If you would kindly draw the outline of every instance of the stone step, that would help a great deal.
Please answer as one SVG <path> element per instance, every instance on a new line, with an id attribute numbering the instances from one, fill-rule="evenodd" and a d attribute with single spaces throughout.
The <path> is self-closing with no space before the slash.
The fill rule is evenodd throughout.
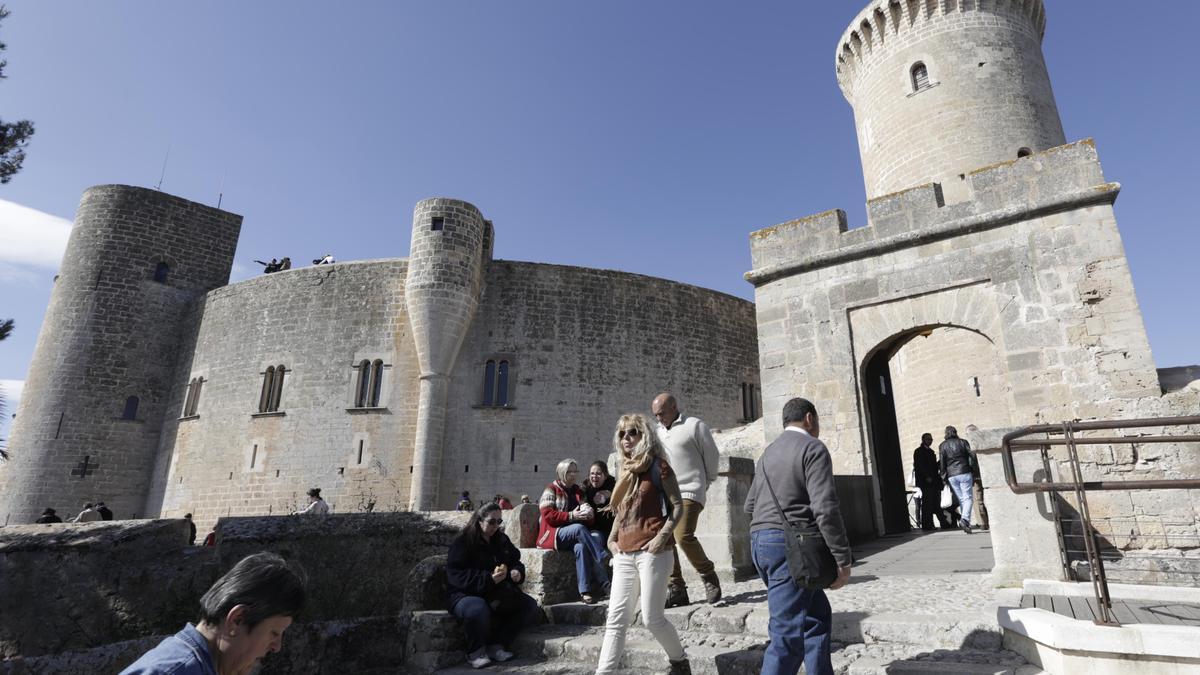
<path id="1" fill-rule="evenodd" d="M 969 612 L 931 616 L 902 613 L 884 613 L 869 615 L 859 612 L 835 612 L 833 616 L 833 640 L 842 643 L 895 643 L 945 649 L 965 648 L 995 651 L 1001 649 L 1001 630 L 991 613 Z M 694 605 L 667 609 L 664 613 L 678 631 L 753 636 L 765 642 L 768 638 L 769 611 L 764 603 L 727 606 Z M 547 620 L 555 625 L 603 626 L 608 606 L 604 602 L 593 605 L 566 603 L 546 607 Z"/>
<path id="2" fill-rule="evenodd" d="M 860 644 L 836 645 L 832 657 L 835 672 L 844 675 L 946 674 L 979 675 L 1037 675 L 1041 670 L 1027 664 L 1019 655 L 1005 650 L 943 649 L 929 651 L 927 647 L 901 644 Z M 485 673 L 529 673 L 537 675 L 580 675 L 593 672 L 599 657 L 604 631 L 599 627 L 560 624 L 534 627 L 522 633 L 513 649 L 522 657 L 507 663 L 490 665 Z M 691 633 L 682 636 L 694 674 L 699 675 L 748 675 L 760 672 L 764 645 L 753 640 Z M 639 675 L 667 670 L 668 664 L 662 649 L 646 630 L 635 628 L 629 630 L 620 666 Z M 464 675 L 475 671 L 460 660 L 457 664 L 437 671 L 438 675 Z"/>

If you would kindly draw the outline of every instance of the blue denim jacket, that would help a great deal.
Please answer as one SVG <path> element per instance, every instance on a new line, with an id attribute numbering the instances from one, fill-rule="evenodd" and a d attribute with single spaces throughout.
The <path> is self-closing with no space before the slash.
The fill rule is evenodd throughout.
<path id="1" fill-rule="evenodd" d="M 189 623 L 180 632 L 167 638 L 120 673 L 120 675 L 217 675 L 215 665 L 206 640 L 193 624 Z"/>

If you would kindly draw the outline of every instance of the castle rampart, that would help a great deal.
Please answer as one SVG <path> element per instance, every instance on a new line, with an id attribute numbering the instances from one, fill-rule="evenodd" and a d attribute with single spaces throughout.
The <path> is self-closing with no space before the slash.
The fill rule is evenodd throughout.
<path id="1" fill-rule="evenodd" d="M 1046 18 L 1041 0 L 881 0 L 872 3 L 858 15 L 837 45 L 836 64 L 839 85 L 854 109 L 868 199 L 930 182 L 941 182 L 948 202 L 960 200 L 959 184 L 954 179 L 975 168 L 1061 145 L 1066 142 L 1040 46 Z"/>
<path id="2" fill-rule="evenodd" d="M 156 191 L 126 185 L 95 186 L 84 193 L 47 311 L 13 429 L 11 460 L 0 465 L 1 514 L 15 522 L 27 522 L 51 504 L 65 514 L 99 498 L 123 518 L 141 515 L 167 402 L 173 387 L 167 376 L 175 367 L 185 317 L 192 302 L 203 293 L 227 283 L 242 217 Z"/>

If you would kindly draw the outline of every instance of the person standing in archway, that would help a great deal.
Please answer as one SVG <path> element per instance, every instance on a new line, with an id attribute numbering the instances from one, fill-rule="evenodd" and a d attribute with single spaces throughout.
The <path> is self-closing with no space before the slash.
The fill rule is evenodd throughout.
<path id="1" fill-rule="evenodd" d="M 931 446 L 933 438 L 930 433 L 923 433 L 921 439 L 921 445 L 913 452 L 913 466 L 915 485 L 921 492 L 920 513 L 920 526 L 923 531 L 935 530 L 934 521 L 935 514 L 942 528 L 946 528 L 946 519 L 940 508 L 940 496 L 943 486 L 939 471 L 938 458 Z"/>
<path id="2" fill-rule="evenodd" d="M 958 498 L 961 505 L 959 527 L 966 533 L 971 534 L 970 520 L 973 504 L 974 462 L 969 444 L 958 436 L 955 426 L 947 426 L 945 430 L 945 439 L 939 446 L 939 468 L 941 474 Z"/>

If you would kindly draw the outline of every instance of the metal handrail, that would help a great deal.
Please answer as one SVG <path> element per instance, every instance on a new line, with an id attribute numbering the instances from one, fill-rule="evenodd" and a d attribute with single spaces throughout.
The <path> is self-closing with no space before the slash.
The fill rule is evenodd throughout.
<path id="1" fill-rule="evenodd" d="M 1106 573 L 1090 515 L 1086 497 L 1086 491 L 1127 490 L 1191 489 L 1200 488 L 1200 479 L 1174 479 L 1111 481 L 1084 481 L 1077 452 L 1078 445 L 1099 445 L 1200 442 L 1200 434 L 1170 435 L 1081 437 L 1075 434 L 1085 431 L 1200 425 L 1200 416 L 1088 422 L 1070 421 L 1055 425 L 1037 425 L 1023 428 L 1005 435 L 1001 444 L 1001 457 L 1006 483 L 1015 494 L 1029 494 L 1051 492 L 1071 492 L 1075 494 L 1082 526 L 1085 551 L 1092 571 L 1091 578 L 1099 612 L 1095 624 L 1119 627 L 1112 610 Z M 1048 481 L 1023 483 L 1017 480 L 1013 454 L 1014 450 L 1040 449 Z M 1046 452 L 1052 446 L 1066 446 L 1071 477 L 1071 482 L 1051 482 Z M 1062 434 L 1060 438 L 1026 438 L 1032 435 Z M 1057 507 L 1055 511 L 1056 527 L 1061 538 L 1064 534 L 1058 527 Z"/>

